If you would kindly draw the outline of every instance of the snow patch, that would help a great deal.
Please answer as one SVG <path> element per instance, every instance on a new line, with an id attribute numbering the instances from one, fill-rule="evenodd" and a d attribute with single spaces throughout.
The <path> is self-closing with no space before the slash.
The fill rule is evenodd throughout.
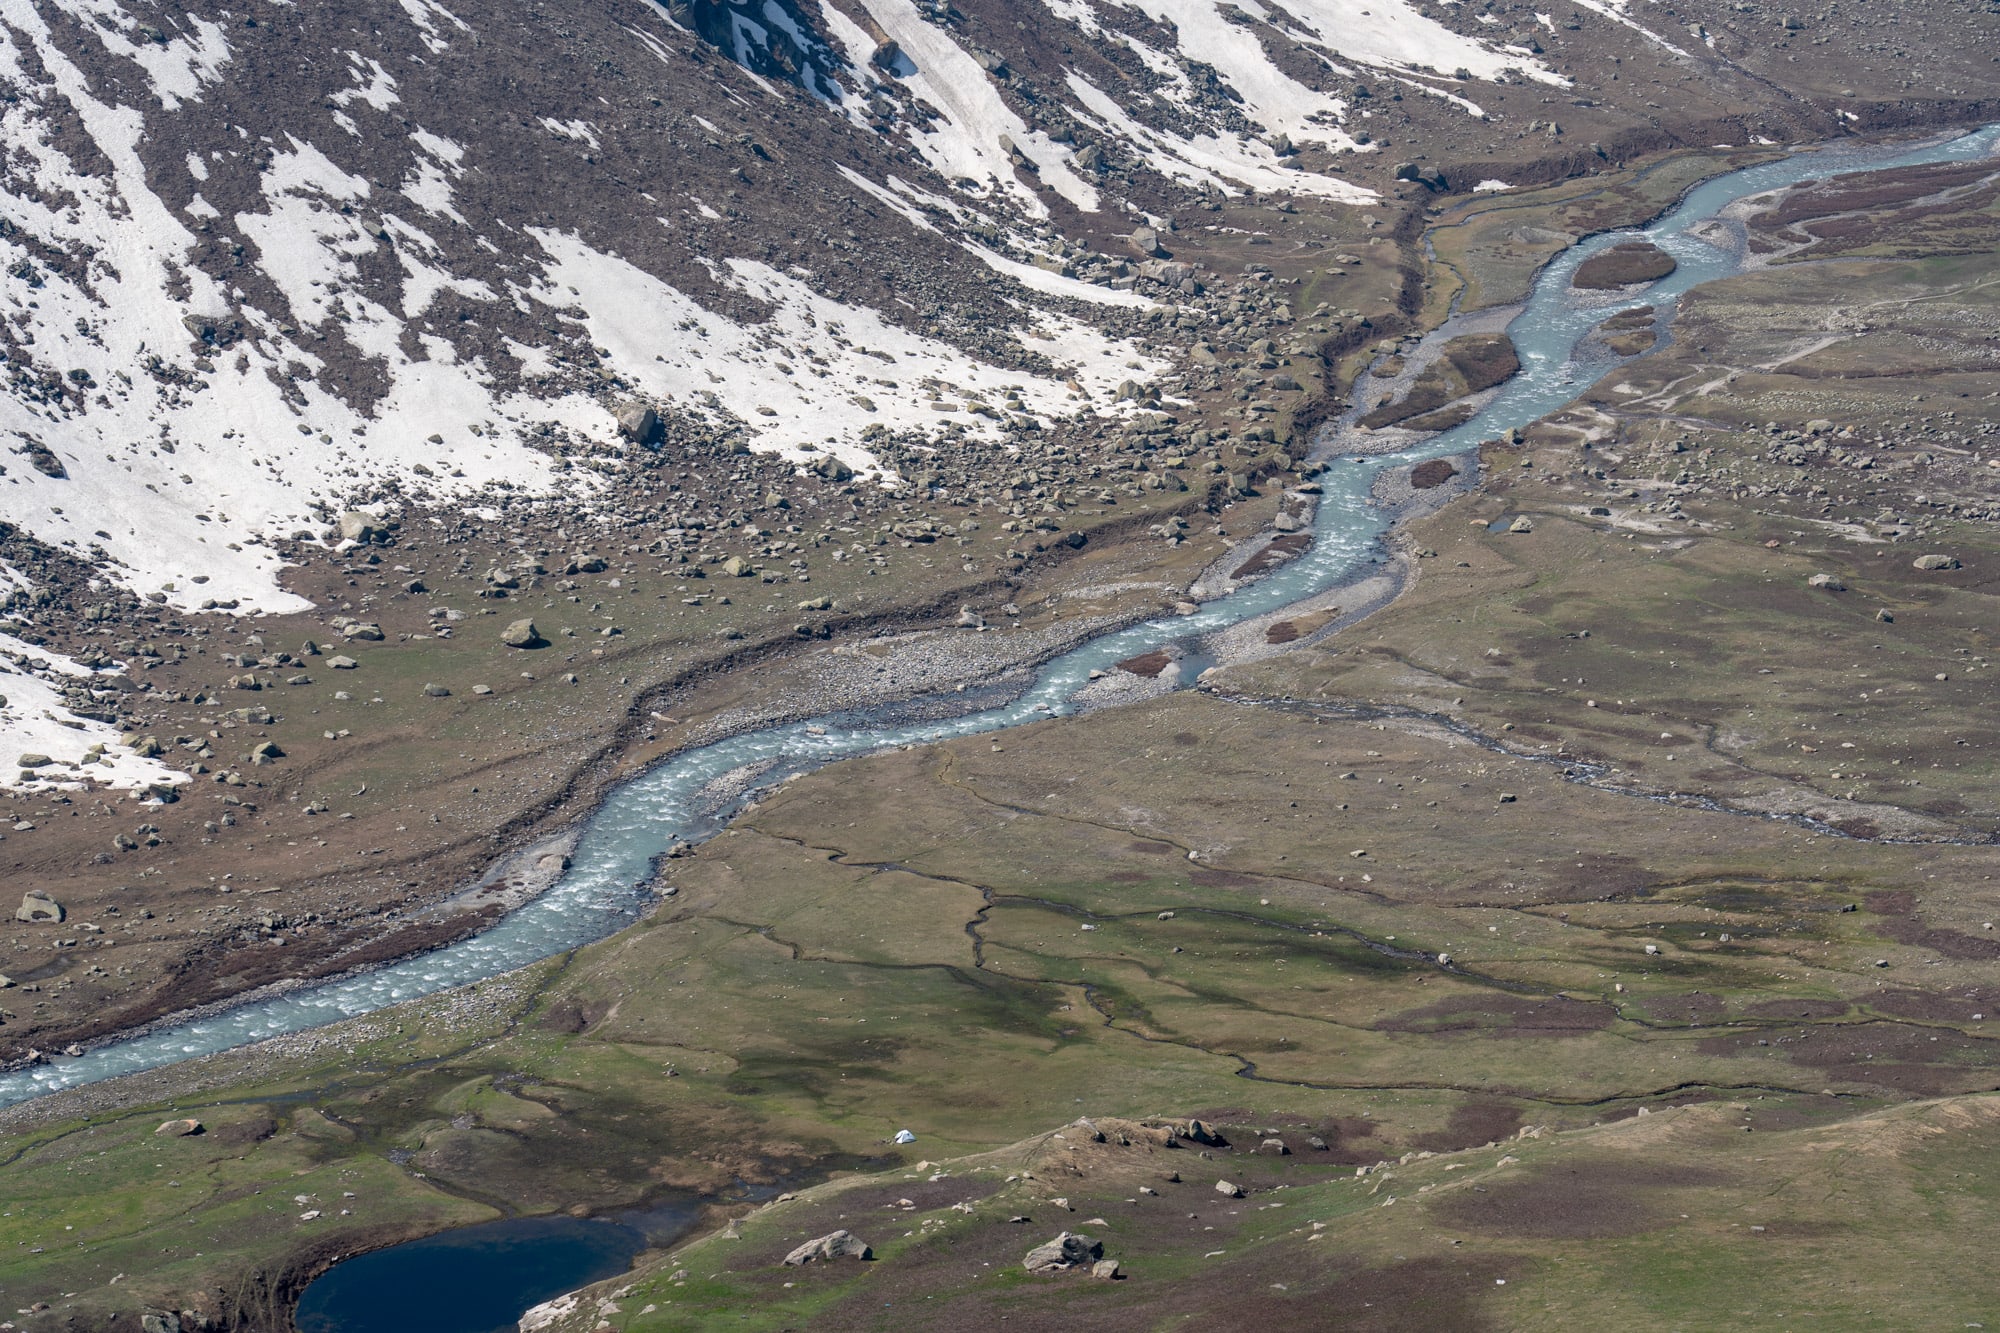
<path id="1" fill-rule="evenodd" d="M 1002 140 L 1035 164 L 1040 182 L 1083 212 L 1099 209 L 1099 192 L 1073 169 L 1068 149 L 1028 125 L 1006 105 L 983 68 L 940 27 L 926 20 L 910 0 L 860 0 L 871 17 L 896 43 L 916 68 L 899 81 L 943 113 L 928 129 L 911 133 L 910 144 L 938 173 L 955 182 L 971 181 L 976 194 L 994 191 L 1011 196 L 1031 217 L 1046 217 L 1048 210 L 1038 193 L 1021 180 Z M 844 49 L 850 66 L 865 71 L 876 43 L 862 27 L 830 6 L 824 8 L 830 36 Z"/>
<path id="2" fill-rule="evenodd" d="M 1238 194 L 1245 188 L 1276 193 L 1314 196 L 1344 203 L 1365 204 L 1379 200 L 1377 192 L 1326 175 L 1285 168 L 1281 157 L 1265 143 L 1236 136 L 1204 135 L 1186 138 L 1151 129 L 1131 118 L 1117 101 L 1074 71 L 1067 76 L 1069 88 L 1083 106 L 1078 117 L 1092 122 L 1103 132 L 1128 141 L 1164 176 L 1192 184 L 1211 186 L 1227 194 Z"/>
<path id="3" fill-rule="evenodd" d="M 17 790 L 30 786 L 40 790 L 78 788 L 88 782 L 125 790 L 185 784 L 190 778 L 155 759 L 143 758 L 122 745 L 120 735 L 110 724 L 77 715 L 66 701 L 57 679 L 67 677 L 72 684 L 93 678 L 97 673 L 64 655 L 31 645 L 10 635 L 0 633 L 0 787 Z M 20 768 L 20 759 L 39 756 L 51 762 L 28 769 Z"/>
<path id="4" fill-rule="evenodd" d="M 1013 391 L 1027 412 L 1070 414 L 1097 400 L 1109 405 L 1119 382 L 1162 374 L 1166 367 L 1124 340 L 1111 340 L 1071 319 L 1040 312 L 1024 345 L 1059 364 L 1053 376 L 982 363 L 948 344 L 907 330 L 869 309 L 843 305 L 819 294 L 798 278 L 760 262 L 735 258 L 718 266 L 718 276 L 770 307 L 770 317 L 761 324 L 739 324 L 707 310 L 675 288 L 619 258 L 601 253 L 571 234 L 538 230 L 530 232 L 550 256 L 547 300 L 574 288 L 593 342 L 610 349 L 620 371 L 644 392 L 695 411 L 739 416 L 760 448 L 792 453 L 808 444 L 837 454 L 859 468 L 874 464 L 861 435 L 871 425 L 927 432 L 952 421 L 983 437 L 997 434 L 997 420 L 968 406 L 1000 404 Z"/>
<path id="5" fill-rule="evenodd" d="M 435 0 L 399 0 L 401 6 L 418 28 L 425 45 L 434 55 L 448 49 L 449 41 L 440 34 L 439 19 L 461 31 L 470 32 L 470 27 Z"/>
<path id="6" fill-rule="evenodd" d="M 1673 54 L 1684 59 L 1690 58 L 1689 53 L 1632 19 L 1627 12 L 1628 0 L 1575 0 L 1582 7 L 1607 17 L 1639 34 Z"/>

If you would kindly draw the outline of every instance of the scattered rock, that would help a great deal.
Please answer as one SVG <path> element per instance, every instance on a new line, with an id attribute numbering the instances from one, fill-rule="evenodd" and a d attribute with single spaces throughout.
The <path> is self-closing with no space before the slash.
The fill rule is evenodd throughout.
<path id="1" fill-rule="evenodd" d="M 1106 1259 L 1092 1265 L 1091 1275 L 1095 1280 L 1110 1281 L 1118 1280 L 1120 1276 L 1120 1266 L 1118 1261 Z"/>
<path id="2" fill-rule="evenodd" d="M 343 655 L 337 655 L 326 660 L 329 668 L 336 670 L 352 670 L 357 668 L 359 664 L 357 660 L 349 656 Z"/>
<path id="3" fill-rule="evenodd" d="M 1809 587 L 1822 589 L 1832 592 L 1843 592 L 1847 590 L 1847 585 L 1834 574 L 1819 573 L 1811 576 L 1808 580 Z"/>
<path id="4" fill-rule="evenodd" d="M 167 1120 L 158 1126 L 154 1132 L 156 1136 L 171 1137 L 186 1137 L 203 1133 L 204 1127 L 198 1119 L 189 1118 Z"/>
<path id="5" fill-rule="evenodd" d="M 1923 571 L 1936 571 L 1960 568 L 1960 562 L 1954 557 L 1943 554 L 1927 554 L 1917 558 L 1913 563 L 1914 568 Z"/>
<path id="6" fill-rule="evenodd" d="M 871 1247 L 847 1230 L 839 1229 L 800 1245 L 787 1254 L 783 1262 L 789 1266 L 801 1266 L 814 1262 L 831 1262 L 844 1258 L 852 1258 L 865 1261 L 873 1258 Z"/>
<path id="7" fill-rule="evenodd" d="M 1023 1261 L 1027 1272 L 1041 1274 L 1059 1272 L 1094 1263 L 1102 1258 L 1102 1244 L 1085 1235 L 1064 1231 L 1050 1241 L 1030 1250 Z"/>
<path id="8" fill-rule="evenodd" d="M 1244 1188 L 1234 1183 L 1226 1180 L 1218 1180 L 1214 1187 L 1216 1192 L 1228 1198 L 1242 1198 L 1245 1194 Z"/>

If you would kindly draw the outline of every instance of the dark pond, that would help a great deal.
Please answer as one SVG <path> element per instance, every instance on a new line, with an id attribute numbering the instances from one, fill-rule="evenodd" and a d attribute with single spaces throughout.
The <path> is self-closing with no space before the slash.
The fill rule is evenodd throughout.
<path id="1" fill-rule="evenodd" d="M 530 1307 L 578 1287 L 623 1273 L 648 1242 L 646 1232 L 634 1224 L 560 1217 L 511 1219 L 473 1226 L 358 1256 L 337 1264 L 305 1290 L 295 1318 L 300 1333 L 513 1333 L 520 1314 Z"/>

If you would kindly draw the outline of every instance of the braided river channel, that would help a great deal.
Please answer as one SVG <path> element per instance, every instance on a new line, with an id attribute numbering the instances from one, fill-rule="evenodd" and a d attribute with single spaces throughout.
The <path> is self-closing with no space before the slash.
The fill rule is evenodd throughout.
<path id="1" fill-rule="evenodd" d="M 1382 539 L 1393 514 L 1370 498 L 1380 472 L 1466 451 L 1557 410 L 1620 361 L 1613 353 L 1579 351 L 1592 328 L 1621 311 L 1649 304 L 1666 330 L 1676 298 L 1694 285 L 1741 273 L 1749 260 L 1741 223 L 1710 226 L 1737 200 L 1835 173 L 1994 157 L 2000 150 L 2000 124 L 1959 136 L 1886 146 L 1838 143 L 1794 153 L 1709 180 L 1646 228 L 1596 235 L 1563 252 L 1539 276 L 1528 300 L 1508 326 L 1523 367 L 1467 422 L 1400 452 L 1360 459 L 1334 458 L 1316 478 L 1323 489 L 1309 550 L 1267 577 L 1203 604 L 1194 614 L 1149 620 L 1093 638 L 1039 666 L 1027 688 L 1009 701 L 941 720 L 901 721 L 856 710 L 748 731 L 673 755 L 613 789 L 591 816 L 573 851 L 571 866 L 555 885 L 477 936 L 376 970 L 297 988 L 1 1075 L 0 1106 L 333 1023 L 497 975 L 605 937 L 638 919 L 656 900 L 649 886 L 657 858 L 677 842 L 697 842 L 718 830 L 741 801 L 719 803 L 708 794 L 727 776 L 752 770 L 760 788 L 871 751 L 1000 730 L 1065 714 L 1093 671 L 1170 644 L 1185 644 L 1324 591 L 1386 557 Z M 1649 240 L 1674 256 L 1679 268 L 1650 286 L 1625 289 L 1614 300 L 1572 293 L 1570 281 L 1579 263 L 1616 243 Z M 1449 324 L 1426 340 L 1430 344 L 1453 331 Z"/>

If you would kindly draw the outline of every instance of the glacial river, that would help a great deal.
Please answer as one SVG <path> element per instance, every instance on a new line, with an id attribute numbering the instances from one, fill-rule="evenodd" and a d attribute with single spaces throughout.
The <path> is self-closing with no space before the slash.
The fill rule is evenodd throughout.
<path id="1" fill-rule="evenodd" d="M 1737 171 L 1704 183 L 1650 227 L 1592 237 L 1560 255 L 1540 276 L 1524 309 L 1508 326 L 1523 367 L 1474 418 L 1407 451 L 1359 461 L 1335 458 L 1318 479 L 1323 488 L 1311 550 L 1265 579 L 1202 605 L 1195 614 L 1152 620 L 1100 636 L 1044 664 L 1017 699 L 944 721 L 889 723 L 859 711 L 750 731 L 675 755 L 612 790 L 592 815 L 561 881 L 478 936 L 371 972 L 304 987 L 0 1076 L 0 1106 L 332 1023 L 499 974 L 604 937 L 633 922 L 655 901 L 646 885 L 656 858 L 676 841 L 697 841 L 718 829 L 721 818 L 702 794 L 724 776 L 754 766 L 762 786 L 870 751 L 1009 728 L 1066 713 L 1094 670 L 1172 643 L 1188 641 L 1309 597 L 1347 579 L 1359 566 L 1384 559 L 1381 540 L 1390 515 L 1369 498 L 1378 473 L 1470 449 L 1559 408 L 1617 363 L 1616 356 L 1580 354 L 1579 344 L 1592 327 L 1622 310 L 1652 304 L 1668 319 L 1675 298 L 1693 285 L 1742 272 L 1746 259 L 1741 226 L 1693 230 L 1746 196 L 1837 172 L 1993 157 L 2000 145 L 2000 125 L 1917 147 L 1837 143 Z M 1576 265 L 1614 243 L 1648 239 L 1676 257 L 1677 271 L 1646 288 L 1580 297 L 1569 290 Z"/>

